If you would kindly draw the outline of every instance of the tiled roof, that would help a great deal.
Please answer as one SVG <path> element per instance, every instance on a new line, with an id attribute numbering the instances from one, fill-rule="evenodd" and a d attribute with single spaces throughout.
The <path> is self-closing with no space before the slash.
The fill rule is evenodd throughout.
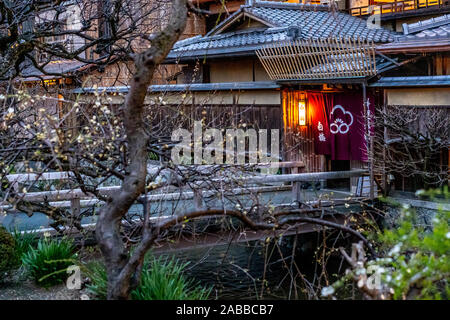
<path id="1" fill-rule="evenodd" d="M 182 84 L 160 85 L 155 85 L 149 86 L 148 91 L 153 93 L 158 92 L 173 92 L 196 91 L 218 91 L 241 90 L 250 90 L 273 89 L 280 88 L 280 85 L 273 81 L 255 81 L 251 82 L 234 82 L 212 83 L 202 83 Z M 85 87 L 72 90 L 73 93 L 88 93 L 103 92 L 112 93 L 117 92 L 125 93 L 129 91 L 129 86 L 115 86 L 113 87 L 109 87 L 87 88 Z"/>
<path id="2" fill-rule="evenodd" d="M 287 28 L 270 28 L 266 29 L 262 29 L 244 30 L 236 32 L 226 33 L 210 36 L 203 37 L 199 36 L 183 40 L 176 43 L 174 47 L 173 52 L 198 50 L 231 47 L 238 47 L 255 45 L 285 40 L 288 39 L 286 31 Z"/>
<path id="3" fill-rule="evenodd" d="M 416 38 L 442 38 L 440 37 L 446 38 L 450 37 L 450 22 L 449 20 L 449 24 L 436 28 L 430 30 L 426 30 L 421 32 L 416 35 Z"/>
<path id="4" fill-rule="evenodd" d="M 81 67 L 87 64 L 74 60 L 64 60 L 60 61 L 53 61 L 47 64 L 44 69 L 48 75 L 46 75 L 32 65 L 30 61 L 24 61 L 24 67 L 20 75 L 28 81 L 34 81 L 44 79 L 51 79 L 61 77 L 58 75 L 51 75 L 54 74 L 66 74 L 77 70 Z"/>
<path id="5" fill-rule="evenodd" d="M 219 54 L 257 50 L 261 45 L 273 42 L 291 39 L 293 34 L 297 34 L 296 39 L 339 37 L 356 38 L 382 43 L 394 40 L 395 33 L 385 29 L 369 29 L 365 20 L 337 11 L 332 11 L 329 7 L 322 5 L 309 5 L 262 1 L 255 3 L 251 6 L 243 6 L 236 12 L 212 30 L 204 37 L 198 36 L 177 42 L 169 55 L 169 58 Z M 258 20 L 267 25 L 267 29 L 248 29 L 235 32 L 219 33 L 234 19 L 243 14 Z"/>
<path id="6" fill-rule="evenodd" d="M 429 19 L 415 23 L 411 24 L 403 24 L 403 32 L 406 38 L 413 39 L 433 38 L 444 37 L 450 37 L 450 14 L 441 16 Z"/>
<path id="7" fill-rule="evenodd" d="M 443 76 L 420 76 L 398 77 L 382 77 L 376 82 L 370 85 L 372 87 L 416 87 L 439 86 L 450 86 L 450 75 L 445 75 Z"/>
<path id="8" fill-rule="evenodd" d="M 447 25 L 441 26 L 440 27 L 427 30 L 425 30 L 416 34 L 407 36 L 408 39 L 415 39 L 419 40 L 424 39 L 432 39 L 445 38 L 449 38 L 450 36 L 450 20 Z"/>
<path id="9" fill-rule="evenodd" d="M 421 21 L 411 24 L 403 24 L 403 34 L 395 37 L 395 41 L 390 43 L 379 46 L 378 50 L 387 53 L 393 53 L 402 51 L 407 52 L 427 52 L 445 50 L 439 48 L 444 48 L 450 46 L 450 15 L 443 15 L 441 16 Z"/>
<path id="10" fill-rule="evenodd" d="M 277 26 L 299 26 L 302 31 L 302 37 L 307 38 L 323 38 L 340 36 L 344 37 L 368 39 L 377 42 L 387 42 L 393 38 L 393 33 L 385 29 L 369 29 L 365 20 L 350 15 L 339 11 L 334 12 L 326 10 L 314 10 L 314 7 L 303 7 L 295 4 L 281 3 L 274 4 L 269 2 L 268 4 L 261 2 L 261 6 L 250 7 L 246 9 L 248 12 Z"/>

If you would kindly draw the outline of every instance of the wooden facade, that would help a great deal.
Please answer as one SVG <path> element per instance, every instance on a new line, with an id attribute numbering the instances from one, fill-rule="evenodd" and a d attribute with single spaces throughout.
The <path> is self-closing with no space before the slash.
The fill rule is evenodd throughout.
<path id="1" fill-rule="evenodd" d="M 326 161 L 325 156 L 316 154 L 314 148 L 314 138 L 312 128 L 310 123 L 312 108 L 306 108 L 306 126 L 300 126 L 299 121 L 299 101 L 303 100 L 307 104 L 307 93 L 303 91 L 285 89 L 283 90 L 282 100 L 283 112 L 283 142 L 284 150 L 283 154 L 286 161 L 303 161 L 305 164 L 305 171 L 310 172 L 316 172 L 327 171 Z"/>
<path id="2" fill-rule="evenodd" d="M 257 46 L 252 43 L 248 50 L 238 54 L 234 51 L 241 48 L 232 47 L 229 53 L 219 45 L 210 49 L 214 53 L 201 53 L 181 61 L 172 59 L 163 67 L 173 73 L 172 81 L 178 84 L 189 84 L 213 85 L 272 82 L 279 88 L 255 89 L 204 89 L 187 88 L 169 94 L 162 89 L 158 92 L 150 92 L 146 100 L 150 104 L 162 96 L 168 107 L 182 107 L 185 127 L 189 128 L 197 120 L 203 120 L 206 126 L 223 129 L 230 128 L 279 129 L 282 134 L 281 154 L 283 161 L 303 161 L 305 165 L 304 172 L 333 171 L 366 168 L 371 166 L 370 162 L 355 159 L 333 160 L 331 156 L 318 153 L 315 149 L 314 129 L 310 123 L 315 108 L 309 104 L 309 93 L 340 94 L 361 94 L 360 110 L 366 114 L 367 95 L 374 97 L 373 103 L 376 108 L 388 108 L 395 105 L 432 107 L 437 106 L 448 108 L 450 96 L 449 84 L 423 88 L 403 86 L 370 88 L 383 76 L 410 76 L 419 70 L 421 76 L 450 75 L 448 52 L 436 52 L 421 58 L 413 57 L 419 52 L 404 52 L 404 48 L 397 48 L 399 53 L 387 52 L 380 56 L 379 45 L 371 39 L 361 40 L 357 37 L 351 38 L 338 37 L 298 39 L 294 36 L 290 39 Z M 244 16 L 240 19 L 227 21 L 211 34 L 211 42 L 220 40 L 222 33 L 224 37 L 236 34 L 236 43 L 241 43 L 245 29 L 256 30 L 267 28 L 261 21 L 252 21 L 251 17 Z M 304 101 L 306 108 L 305 126 L 299 123 L 299 101 Z M 191 25 L 200 35 L 204 32 L 201 27 L 195 27 L 196 22 L 200 26 L 203 22 L 199 20 Z M 168 83 L 166 75 L 160 77 L 158 84 Z M 300 35 L 302 30 L 294 26 L 291 31 Z M 109 86 L 108 77 L 103 77 L 103 86 Z M 204 44 L 200 45 L 191 51 L 199 53 Z M 443 166 L 448 159 L 443 157 L 441 161 Z M 372 171 L 372 176 L 384 173 Z"/>

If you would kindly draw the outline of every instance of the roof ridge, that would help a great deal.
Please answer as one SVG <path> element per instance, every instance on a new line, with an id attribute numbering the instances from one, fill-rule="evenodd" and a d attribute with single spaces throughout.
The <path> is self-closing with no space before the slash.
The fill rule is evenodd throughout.
<path id="1" fill-rule="evenodd" d="M 262 33 L 266 33 L 268 29 L 272 29 L 270 28 L 255 28 L 251 29 L 248 29 L 240 30 L 232 32 L 215 34 L 215 35 L 208 36 L 202 37 L 206 39 L 207 37 L 208 39 L 208 41 L 212 39 L 216 40 L 217 39 L 225 38 L 236 35 L 240 35 L 252 33 L 258 33 L 256 32 Z"/>
<path id="2" fill-rule="evenodd" d="M 199 36 L 192 37 L 179 41 L 174 45 L 173 49 L 177 49 L 182 47 L 196 43 L 208 42 L 222 39 L 232 37 L 232 36 L 250 34 L 256 33 L 271 34 L 286 31 L 289 27 L 270 27 L 266 28 L 261 28 L 249 29 L 241 30 L 230 33 L 219 34 L 205 37 Z"/>
<path id="3" fill-rule="evenodd" d="M 219 50 L 233 52 L 240 50 L 254 50 L 255 46 L 273 42 L 285 40 L 291 38 L 323 38 L 336 37 L 365 39 L 379 43 L 391 42 L 398 33 L 382 28 L 378 30 L 370 30 L 363 19 L 341 12 L 333 12 L 331 7 L 290 3 L 279 3 L 264 1 L 259 1 L 249 5 L 241 6 L 239 10 L 231 15 L 202 37 L 198 36 L 182 42 L 178 42 L 172 53 L 171 57 L 180 52 L 185 52 L 186 58 L 192 51 L 192 57 L 200 51 Z M 248 17 L 267 24 L 267 29 L 254 26 L 250 29 L 229 31 L 224 29 L 231 25 L 239 18 Z M 315 11 L 310 9 L 315 7 Z"/>
<path id="4" fill-rule="evenodd" d="M 308 11 L 331 11 L 331 7 L 327 5 L 310 4 L 294 3 L 283 2 L 271 1 L 255 1 L 251 4 L 244 4 L 240 6 L 238 10 L 233 13 L 227 18 L 221 22 L 204 35 L 209 36 L 213 35 L 216 31 L 221 29 L 224 25 L 237 16 L 243 12 L 257 16 L 252 9 L 257 8 L 285 9 L 291 10 L 298 9 Z"/>
<path id="5" fill-rule="evenodd" d="M 264 30 L 264 33 L 267 34 L 281 32 L 288 30 L 291 27 L 289 26 L 283 26 L 281 27 L 270 27 Z"/>
<path id="6" fill-rule="evenodd" d="M 261 7 L 268 8 L 291 9 L 300 9 L 304 10 L 321 11 L 330 11 L 331 7 L 327 5 L 318 4 L 314 4 L 292 3 L 286 2 L 270 1 L 255 1 L 252 6 L 246 6 L 250 8 Z"/>
<path id="7" fill-rule="evenodd" d="M 191 43 L 196 41 L 198 39 L 203 37 L 201 35 L 197 35 L 192 37 L 186 38 L 182 40 L 177 41 L 173 46 L 173 48 L 177 48 L 183 46 L 184 46 Z"/>
<path id="8" fill-rule="evenodd" d="M 426 30 L 426 29 L 435 28 L 443 25 L 450 24 L 450 14 L 445 15 L 428 19 L 409 24 L 404 23 L 402 26 L 403 28 L 403 33 L 404 35 L 408 35 L 412 33 L 415 33 Z"/>

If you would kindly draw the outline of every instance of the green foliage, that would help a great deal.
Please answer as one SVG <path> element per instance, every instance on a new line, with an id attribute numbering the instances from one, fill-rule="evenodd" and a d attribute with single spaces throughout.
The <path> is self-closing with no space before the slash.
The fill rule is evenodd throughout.
<path id="1" fill-rule="evenodd" d="M 392 290 L 393 298 L 398 299 L 412 298 L 417 299 L 449 299 L 450 287 L 449 283 L 450 275 L 450 231 L 449 227 L 450 217 L 450 211 L 439 210 L 433 220 L 433 226 L 431 232 L 416 222 L 417 213 L 407 206 L 403 207 L 398 228 L 386 230 L 380 235 L 379 240 L 382 245 L 382 251 L 385 255 L 386 259 L 380 259 L 379 265 L 385 268 L 386 272 L 382 277 L 383 281 L 387 283 Z M 449 200 L 448 190 L 428 191 L 427 194 L 434 200 L 436 195 L 443 195 Z"/>
<path id="2" fill-rule="evenodd" d="M 212 290 L 203 288 L 192 280 L 188 280 L 183 274 L 188 263 L 180 263 L 173 258 L 165 260 L 161 258 L 147 257 L 144 263 L 140 285 L 131 294 L 131 298 L 135 300 L 206 300 Z M 98 262 L 87 264 L 87 275 L 91 280 L 91 284 L 87 285 L 87 288 L 100 299 L 105 299 L 107 291 L 107 279 L 106 270 L 103 264 Z"/>
<path id="3" fill-rule="evenodd" d="M 450 287 L 449 283 L 450 277 L 450 231 L 449 227 L 450 217 L 450 211 L 438 210 L 432 221 L 432 226 L 428 226 L 418 223 L 418 216 L 416 211 L 409 206 L 405 205 L 400 208 L 401 213 L 395 227 L 385 230 L 374 237 L 379 248 L 379 258 L 368 262 L 365 266 L 357 270 L 358 274 L 368 274 L 374 270 L 380 280 L 380 287 L 387 288 L 387 298 L 398 299 L 431 299 L 435 300 L 450 299 Z M 450 198 L 450 194 L 446 188 L 438 191 L 420 192 L 421 196 L 425 194 L 436 201 Z M 330 287 L 325 288 L 325 292 L 333 293 L 337 289 L 345 286 L 347 280 L 352 279 L 351 272 Z"/>
<path id="4" fill-rule="evenodd" d="M 147 261 L 147 266 L 142 272 L 142 277 L 139 287 L 130 294 L 134 300 L 206 300 L 210 293 L 211 289 L 203 288 L 192 280 L 185 279 L 183 272 L 189 263 L 180 263 L 173 258 L 164 261 L 161 257 L 157 259 L 153 257 Z"/>
<path id="5" fill-rule="evenodd" d="M 20 263 L 22 258 L 26 252 L 27 253 L 30 249 L 31 248 L 35 248 L 38 242 L 38 236 L 34 233 L 30 232 L 26 232 L 22 233 L 17 229 L 12 230 L 12 235 L 15 241 L 15 252 L 16 258 L 18 263 Z"/>
<path id="6" fill-rule="evenodd" d="M 74 252 L 74 248 L 71 240 L 63 239 L 59 241 L 46 238 L 39 241 L 36 248 L 30 247 L 28 252 L 23 255 L 22 261 L 29 273 L 38 285 L 45 287 L 47 287 L 61 283 L 67 278 L 67 268 L 75 263 L 77 256 Z"/>
<path id="7" fill-rule="evenodd" d="M 149 159 L 152 160 L 158 161 L 160 157 L 159 156 L 159 155 L 153 152 L 149 152 L 148 155 L 149 155 Z"/>
<path id="8" fill-rule="evenodd" d="M 90 283 L 86 285 L 87 289 L 97 297 L 98 299 L 105 300 L 107 296 L 107 273 L 104 264 L 98 261 L 91 261 L 86 266 L 86 276 L 90 279 Z"/>
<path id="9" fill-rule="evenodd" d="M 2 280 L 4 276 L 16 266 L 17 262 L 15 251 L 15 243 L 14 238 L 5 228 L 0 226 L 0 280 Z"/>

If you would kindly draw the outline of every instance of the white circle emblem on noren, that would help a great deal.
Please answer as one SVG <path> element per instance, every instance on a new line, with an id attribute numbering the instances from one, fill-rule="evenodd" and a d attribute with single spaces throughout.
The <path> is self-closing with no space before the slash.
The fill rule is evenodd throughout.
<path id="1" fill-rule="evenodd" d="M 341 105 L 337 105 L 333 107 L 331 114 L 333 114 L 337 109 L 341 110 L 344 116 L 348 114 L 350 118 L 350 123 L 345 123 L 342 119 L 338 118 L 330 125 L 330 132 L 333 134 L 342 133 L 340 134 L 345 134 L 349 131 L 350 127 L 353 123 L 353 115 L 349 112 L 344 109 Z"/>

